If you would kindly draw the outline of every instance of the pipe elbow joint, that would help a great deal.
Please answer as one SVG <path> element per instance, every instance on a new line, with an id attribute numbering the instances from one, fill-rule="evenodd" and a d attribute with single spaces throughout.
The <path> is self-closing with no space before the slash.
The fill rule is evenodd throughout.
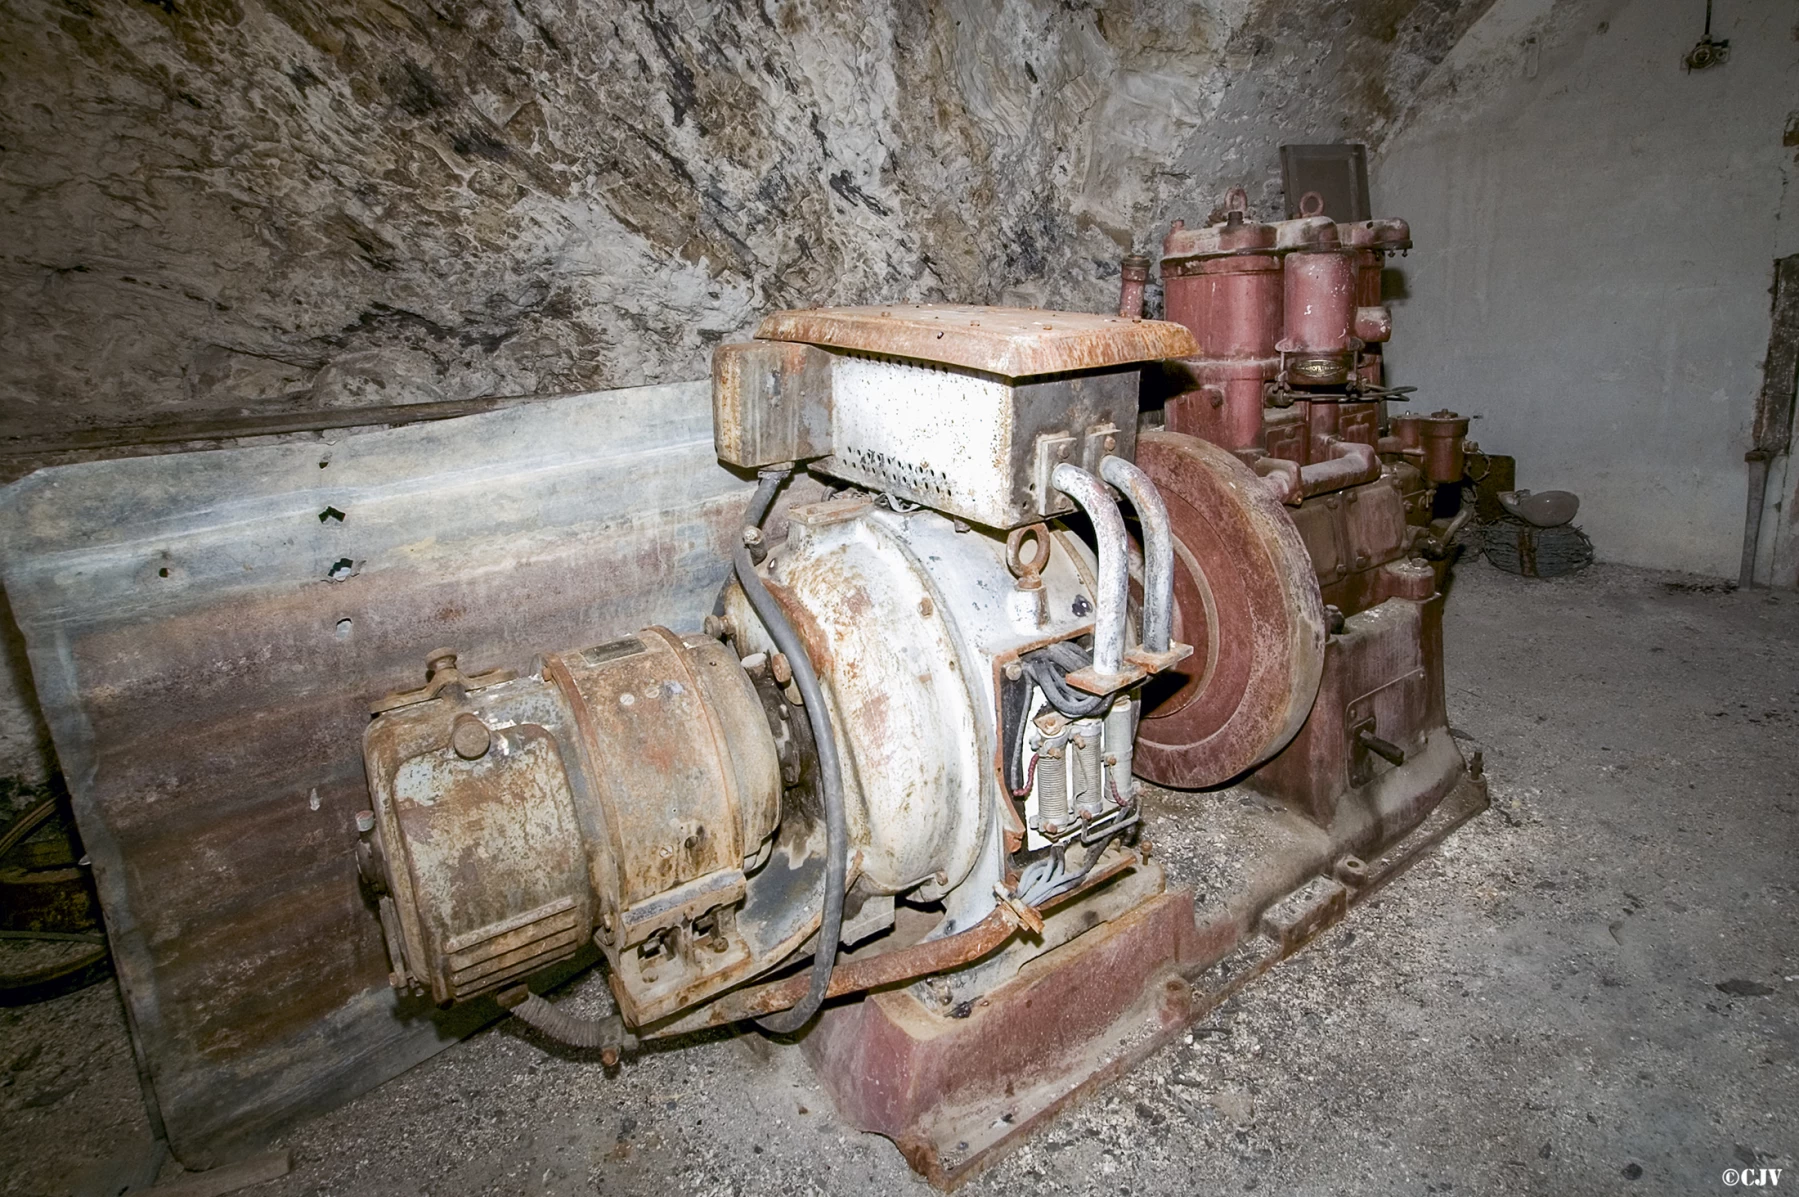
<path id="1" fill-rule="evenodd" d="M 1166 505 L 1150 477 L 1133 463 L 1115 456 L 1106 456 L 1100 463 L 1100 476 L 1128 498 L 1136 512 L 1145 535 L 1142 621 L 1139 640 L 1142 647 L 1151 653 L 1160 654 L 1168 651 L 1172 633 L 1173 587 L 1173 536 Z"/>
<path id="2" fill-rule="evenodd" d="M 1098 680 L 1122 674 L 1125 645 L 1125 623 L 1129 585 L 1127 536 L 1123 519 L 1109 490 L 1098 478 L 1074 465 L 1063 463 L 1055 468 L 1051 480 L 1055 487 L 1075 502 L 1088 516 L 1095 532 L 1098 554 L 1098 574 L 1094 639 L 1093 670 Z"/>

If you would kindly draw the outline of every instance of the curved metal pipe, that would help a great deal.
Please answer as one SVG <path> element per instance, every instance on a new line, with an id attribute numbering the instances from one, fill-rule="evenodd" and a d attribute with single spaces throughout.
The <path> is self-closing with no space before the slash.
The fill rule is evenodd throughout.
<path id="1" fill-rule="evenodd" d="M 1132 463 L 1116 456 L 1107 456 L 1100 462 L 1101 477 L 1128 497 L 1144 530 L 1144 597 L 1142 610 L 1141 645 L 1150 652 L 1159 653 L 1168 651 L 1172 633 L 1173 587 L 1173 536 L 1165 503 L 1148 475 Z"/>
<path id="2" fill-rule="evenodd" d="M 1375 481 L 1380 477 L 1381 467 L 1375 448 L 1370 445 L 1333 438 L 1329 442 L 1330 458 L 1302 466 L 1300 470 L 1301 489 L 1306 497 Z"/>
<path id="3" fill-rule="evenodd" d="M 1097 612 L 1094 636 L 1094 670 L 1101 675 L 1116 675 L 1122 672 L 1129 582 L 1127 536 L 1123 519 L 1108 488 L 1090 473 L 1066 462 L 1055 467 L 1051 482 L 1085 511 L 1094 527 L 1098 550 Z"/>

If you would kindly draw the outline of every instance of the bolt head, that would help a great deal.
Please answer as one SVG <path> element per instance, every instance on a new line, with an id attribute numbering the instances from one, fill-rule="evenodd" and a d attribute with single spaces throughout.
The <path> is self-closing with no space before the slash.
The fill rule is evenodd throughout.
<path id="1" fill-rule="evenodd" d="M 458 715 L 453 722 L 451 733 L 451 746 L 458 756 L 467 760 L 475 760 L 485 755 L 491 747 L 492 733 L 475 715 L 464 713 Z"/>
<path id="2" fill-rule="evenodd" d="M 363 810 L 357 812 L 355 818 L 356 830 L 360 833 L 367 833 L 373 830 L 376 820 L 373 810 Z"/>

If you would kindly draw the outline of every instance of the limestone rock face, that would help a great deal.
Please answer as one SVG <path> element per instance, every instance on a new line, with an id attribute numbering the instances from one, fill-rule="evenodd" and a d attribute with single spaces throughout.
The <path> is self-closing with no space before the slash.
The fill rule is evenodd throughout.
<path id="1" fill-rule="evenodd" d="M 1226 187 L 1245 183 L 1259 208 L 1278 207 L 1278 142 L 1379 138 L 1487 0 L 1219 0 L 1194 4 L 1165 0 L 761 0 L 10 0 L 0 21 L 0 437 L 238 411 L 277 411 L 602 388 L 704 376 L 710 349 L 778 307 L 931 299 L 1106 309 L 1114 300 L 1119 255 L 1155 243 L 1170 216 L 1204 220 Z"/>

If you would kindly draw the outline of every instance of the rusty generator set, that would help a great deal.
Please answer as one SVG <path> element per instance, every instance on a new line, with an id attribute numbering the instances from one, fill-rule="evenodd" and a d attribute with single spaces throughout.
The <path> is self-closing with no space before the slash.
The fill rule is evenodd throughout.
<path id="1" fill-rule="evenodd" d="M 756 479 L 728 583 L 701 627 L 652 627 L 610 642 L 544 653 L 527 673 L 464 673 L 449 650 L 432 653 L 425 688 L 383 698 L 363 742 L 372 807 L 357 819 L 362 877 L 384 930 L 395 988 L 446 1005 L 487 995 L 548 1034 L 595 1049 L 609 1065 L 638 1043 L 743 1021 L 799 1040 L 847 1122 L 888 1136 L 937 1184 L 964 1178 L 1067 1102 L 1126 1069 L 1261 970 L 1297 949 L 1487 800 L 1478 762 L 1465 762 L 1444 719 L 1440 588 L 1452 545 L 1470 510 L 1462 489 L 1466 418 L 1389 412 L 1380 351 L 1392 325 L 1380 296 L 1384 258 L 1410 245 L 1404 221 L 1252 220 L 1238 190 L 1219 224 L 1169 232 L 1160 265 L 1167 321 L 1141 319 L 1150 261 L 1127 257 L 1117 315 L 917 304 L 779 312 L 712 361 L 717 457 Z M 599 1019 L 570 1016 L 528 985 L 546 969 L 598 950 L 618 1013 Z M 1163 395 L 1161 427 L 1139 409 L 1150 390 Z"/>

